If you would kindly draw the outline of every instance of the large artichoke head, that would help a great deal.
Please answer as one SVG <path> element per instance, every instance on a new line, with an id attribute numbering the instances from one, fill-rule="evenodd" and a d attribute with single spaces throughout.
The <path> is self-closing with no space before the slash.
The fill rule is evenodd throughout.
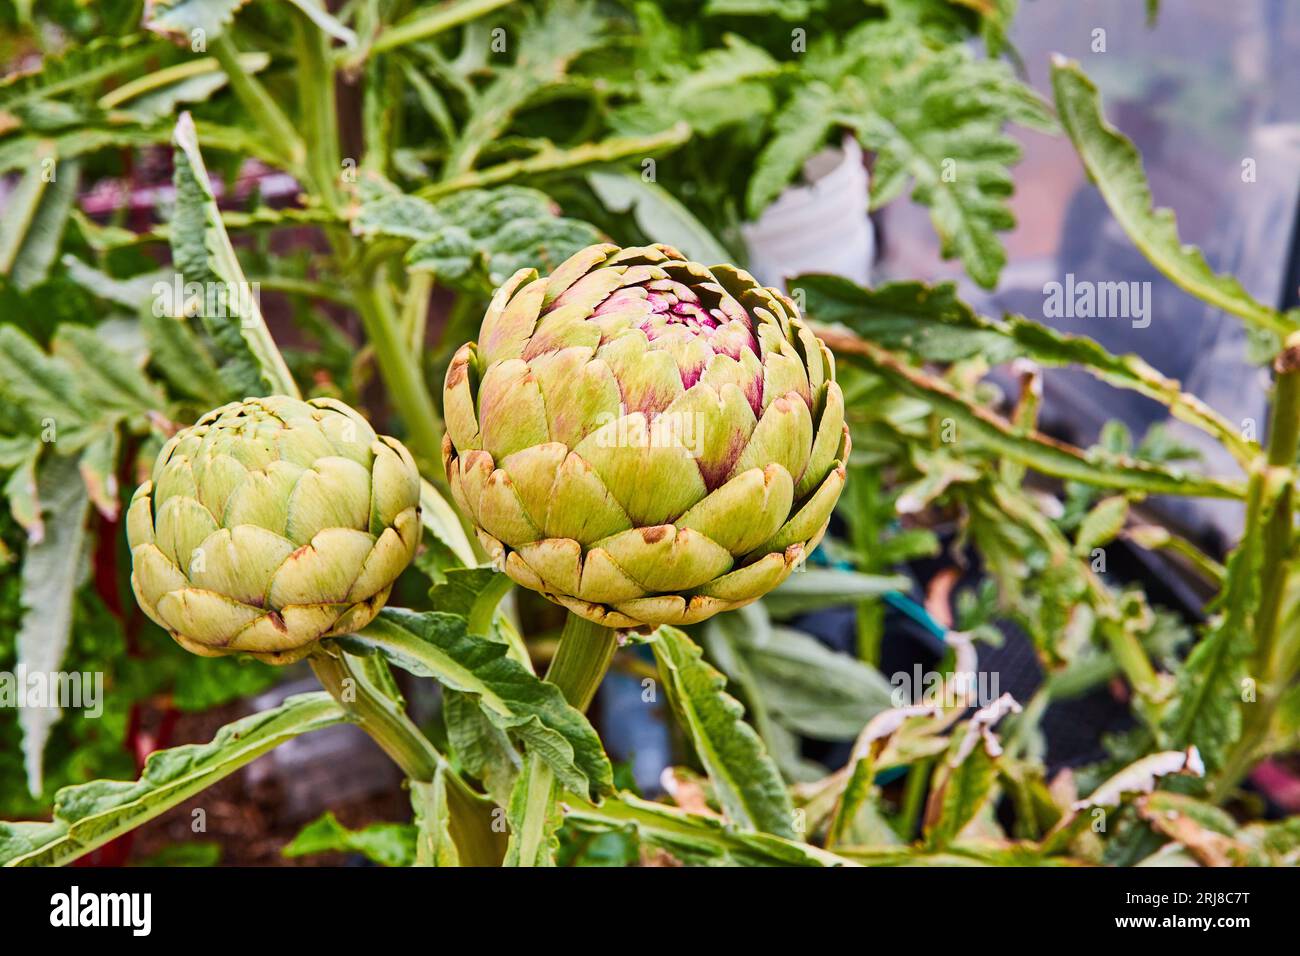
<path id="1" fill-rule="evenodd" d="M 385 603 L 395 579 L 412 560 L 419 537 L 420 476 L 409 453 L 396 439 L 377 435 L 359 414 L 336 400 L 271 397 L 232 403 L 205 414 L 196 424 L 175 434 L 162 448 L 149 480 L 135 492 L 126 518 L 133 562 L 132 585 L 141 608 L 187 650 L 206 656 L 246 653 L 272 663 L 287 663 L 305 656 L 320 638 L 352 632 L 368 624 Z"/>
<path id="2" fill-rule="evenodd" d="M 453 498 L 474 523 L 487 551 L 514 580 L 595 623 L 625 629 L 694 622 L 750 602 L 777 586 L 820 540 L 844 483 L 849 437 L 831 353 L 807 327 L 791 299 L 731 265 L 704 267 L 664 244 L 628 249 L 599 244 L 577 253 L 546 277 L 521 269 L 498 290 L 485 316 L 479 341 L 461 347 L 448 370 L 443 398 L 448 429 L 442 451 Z"/>

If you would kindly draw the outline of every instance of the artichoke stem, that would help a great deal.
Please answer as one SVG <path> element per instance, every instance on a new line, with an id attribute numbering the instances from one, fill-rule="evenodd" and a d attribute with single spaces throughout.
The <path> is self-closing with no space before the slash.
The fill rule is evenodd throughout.
<path id="1" fill-rule="evenodd" d="M 348 717 L 369 735 L 398 765 L 409 779 L 426 782 L 432 781 L 444 759 L 397 703 L 383 696 L 352 668 L 343 653 L 317 648 L 309 657 L 312 668 L 323 686 L 347 713 Z M 451 836 L 457 847 L 462 865 L 499 866 L 505 851 L 505 835 L 493 829 L 492 803 L 473 790 L 449 766 L 446 778 Z"/>
<path id="2" fill-rule="evenodd" d="M 318 650 L 309 657 L 312 668 L 322 685 L 347 713 L 350 719 L 368 733 L 375 741 L 401 768 L 407 777 L 420 781 L 431 781 L 438 768 L 440 756 L 404 713 L 392 702 L 381 699 L 353 669 L 341 654 Z"/>
<path id="3" fill-rule="evenodd" d="M 616 631 L 589 621 L 569 611 L 562 631 L 558 647 L 546 674 L 546 680 L 558 686 L 572 706 L 585 712 L 606 672 L 618 643 Z"/>

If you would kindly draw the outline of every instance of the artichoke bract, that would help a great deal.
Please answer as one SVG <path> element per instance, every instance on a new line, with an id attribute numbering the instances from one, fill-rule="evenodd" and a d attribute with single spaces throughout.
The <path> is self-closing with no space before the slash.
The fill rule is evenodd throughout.
<path id="1" fill-rule="evenodd" d="M 498 290 L 483 320 L 479 341 L 459 348 L 446 374 L 444 461 L 454 500 L 473 522 L 482 543 L 513 580 L 595 623 L 621 629 L 692 623 L 752 601 L 780 584 L 822 537 L 845 480 L 849 435 L 831 353 L 807 327 L 791 299 L 731 265 L 703 267 L 665 244 L 623 249 L 607 244 L 586 248 L 542 278 L 533 270 L 519 270 Z"/>
<path id="2" fill-rule="evenodd" d="M 337 400 L 266 397 L 231 403 L 206 414 L 194 425 L 177 432 L 163 447 L 148 480 L 134 494 L 127 516 L 134 593 L 142 609 L 186 649 L 205 656 L 245 653 L 272 663 L 288 663 L 307 655 L 319 639 L 361 629 L 381 610 L 396 579 L 412 560 L 419 538 L 420 478 L 412 457 L 399 441 L 376 433 L 358 413 Z"/>

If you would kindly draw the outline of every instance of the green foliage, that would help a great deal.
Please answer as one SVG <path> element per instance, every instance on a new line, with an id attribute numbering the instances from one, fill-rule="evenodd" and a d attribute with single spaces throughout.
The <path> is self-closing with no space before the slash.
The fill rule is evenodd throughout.
<path id="1" fill-rule="evenodd" d="M 351 830 L 343 826 L 331 812 L 327 812 L 301 830 L 295 838 L 282 851 L 286 857 L 293 858 L 327 852 L 357 853 L 382 866 L 411 866 L 416 856 L 416 827 L 408 824 L 372 824 L 358 830 Z"/>
<path id="2" fill-rule="evenodd" d="M 1002 63 L 1016 0 L 734 0 L 638 2 L 463 0 L 435 5 L 163 0 L 146 6 L 54 4 L 33 16 L 60 45 L 37 68 L 0 81 L 0 172 L 17 172 L 0 233 L 0 434 L 0 668 L 99 669 L 115 684 L 102 718 L 27 709 L 0 723 L 0 810 L 46 823 L 0 823 L 0 863 L 64 864 L 165 811 L 295 735 L 351 719 L 381 741 L 409 778 L 411 821 L 347 829 L 329 812 L 303 830 L 285 853 L 356 852 L 384 865 L 625 865 L 660 854 L 698 865 L 1044 865 L 1090 861 L 1293 865 L 1300 839 L 1295 823 L 1244 823 L 1221 809 L 1259 758 L 1300 746 L 1295 522 L 1296 318 L 1258 302 L 1179 240 L 1172 213 L 1155 209 L 1137 151 L 1104 120 L 1095 88 L 1074 64 L 1056 63 L 1052 77 L 1058 117 L 1120 225 L 1153 264 L 1193 296 L 1243 318 L 1280 379 L 1267 448 L 1142 360 L 1013 316 L 983 317 L 958 298 L 955 284 L 892 283 L 871 289 L 821 274 L 799 278 L 792 289 L 836 356 L 854 448 L 840 516 L 816 561 L 763 601 L 693 629 L 626 637 L 649 645 L 680 743 L 667 797 L 652 802 L 628 792 L 559 668 L 542 678 L 552 627 L 481 555 L 443 493 L 435 386 L 445 356 L 470 334 L 491 291 L 520 268 L 546 272 L 592 241 L 666 241 L 705 261 L 744 260 L 739 228 L 798 180 L 808 159 L 850 133 L 872 154 L 873 209 L 907 194 L 928 209 L 943 251 L 990 288 L 1001 273 L 1017 149 L 1007 125 L 1054 131 L 1052 112 Z M 264 689 L 276 675 L 263 665 L 185 656 L 155 627 L 112 614 L 87 580 L 87 551 L 106 568 L 125 482 L 135 482 L 175 427 L 228 400 L 266 392 L 339 396 L 406 438 L 423 469 L 420 558 L 394 591 L 414 609 L 389 608 L 363 633 L 329 643 L 313 666 L 354 680 L 353 696 L 304 695 L 224 727 L 211 742 L 155 752 L 136 782 L 131 777 L 126 715 L 138 705 L 203 708 Z M 1003 724 L 1011 705 L 896 708 L 878 664 L 885 594 L 909 588 L 905 564 L 923 556 L 951 571 L 978 566 L 986 580 L 957 594 L 945 668 L 957 669 L 1004 618 L 1026 630 L 1046 679 L 1036 698 Z M 1042 368 L 1074 368 L 1154 400 L 1225 447 L 1245 475 L 1210 475 L 1173 431 L 1155 427 L 1139 442 L 1112 424 L 1093 448 L 1076 448 L 1038 432 L 1036 388 Z M 1051 701 L 1124 680 L 1137 724 L 1106 763 L 1079 771 L 1082 796 L 1043 778 L 1037 722 Z M 1137 589 L 1116 587 L 1095 562 L 1123 541 L 1181 552 L 1219 591 L 1196 635 Z M 1144 499 L 1167 494 L 1245 501 L 1245 530 L 1224 567 L 1146 516 Z M 156 218 L 87 216 L 75 198 L 108 177 L 139 187 L 146 150 L 172 145 L 175 201 Z M 794 626 L 798 614 L 847 602 L 857 609 L 856 656 L 834 652 Z M 389 662 L 440 685 L 440 707 L 426 735 L 410 719 Z M 241 191 L 250 158 L 294 177 L 301 195 L 273 209 Z M 273 299 L 266 312 L 299 330 L 297 347 L 281 356 L 258 303 L 228 293 L 258 281 Z M 159 304 L 158 285 L 179 278 L 224 289 L 216 302 Z M 803 739 L 854 741 L 848 765 L 828 772 L 800 752 Z M 1016 361 L 1022 393 L 1003 397 L 986 373 Z M 1101 840 L 1086 831 L 1093 808 L 1116 808 L 1118 825 Z M 614 664 L 645 677 L 646 661 L 621 649 Z M 906 771 L 900 795 L 878 774 Z M 790 44 L 795 25 L 813 39 L 806 50 Z M 205 843 L 188 862 L 215 862 Z"/>

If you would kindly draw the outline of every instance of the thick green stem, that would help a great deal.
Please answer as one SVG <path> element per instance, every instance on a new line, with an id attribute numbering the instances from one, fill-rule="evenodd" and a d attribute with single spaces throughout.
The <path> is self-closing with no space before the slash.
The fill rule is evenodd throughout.
<path id="1" fill-rule="evenodd" d="M 1278 627 L 1294 527 L 1294 475 L 1289 473 L 1279 494 L 1264 533 L 1260 607 L 1256 619 L 1256 673 L 1270 685 L 1279 676 L 1274 670 L 1277 660 Z M 1276 361 L 1277 380 L 1270 426 L 1268 463 L 1271 468 L 1290 470 L 1294 468 L 1300 440 L 1300 343 L 1289 346 Z"/>
<path id="2" fill-rule="evenodd" d="M 360 277 L 353 287 L 354 300 L 392 401 L 403 421 L 412 450 L 423 466 L 422 473 L 434 475 L 441 475 L 441 450 L 442 424 L 429 394 L 419 362 L 419 354 L 411 352 L 404 340 L 383 280 L 382 270 L 369 270 L 371 274 Z"/>
<path id="3" fill-rule="evenodd" d="M 1275 362 L 1277 376 L 1271 417 L 1267 459 L 1270 477 L 1280 474 L 1283 482 L 1263 530 L 1259 604 L 1255 615 L 1253 668 L 1256 678 L 1257 697 L 1244 722 L 1241 735 L 1229 755 L 1213 792 L 1216 803 L 1227 800 L 1252 767 L 1260 745 L 1266 741 L 1281 694 L 1293 675 L 1281 669 L 1295 657 L 1294 648 L 1300 636 L 1286 635 L 1280 641 L 1279 626 L 1294 532 L 1294 467 L 1300 443 L 1300 336 L 1292 336 Z M 1248 514 L 1247 536 L 1253 533 L 1252 516 Z M 1260 511 L 1254 508 L 1256 521 Z M 1267 490 L 1269 481 L 1261 482 Z"/>
<path id="4" fill-rule="evenodd" d="M 313 670 L 324 688 L 338 701 L 352 721 L 365 730 L 410 778 L 422 781 L 431 781 L 441 761 L 441 756 L 395 703 L 374 693 L 367 682 L 353 669 L 343 655 L 322 650 L 313 654 L 310 659 Z"/>
<path id="5" fill-rule="evenodd" d="M 239 101 L 268 136 L 273 148 L 282 158 L 282 162 L 292 174 L 302 177 L 307 148 L 291 122 L 259 81 L 245 70 L 240 61 L 239 54 L 229 34 L 222 34 L 213 41 L 212 51 L 228 78 L 231 89 Z"/>
<path id="6" fill-rule="evenodd" d="M 570 612 L 567 617 L 556 653 L 544 678 L 559 687 L 571 705 L 582 711 L 586 710 L 607 670 L 617 645 L 617 633 L 612 629 L 593 623 Z"/>
<path id="7" fill-rule="evenodd" d="M 378 693 L 360 673 L 354 670 L 342 652 L 322 648 L 314 652 L 309 659 L 313 670 L 323 686 L 345 711 L 351 721 L 359 726 L 395 761 L 409 779 L 424 782 L 432 781 L 444 759 L 396 702 Z M 453 771 L 444 774 L 448 784 L 447 795 L 451 833 L 464 865 L 498 866 L 504 854 L 503 836 L 492 829 L 491 805 L 475 792 Z"/>
<path id="8" fill-rule="evenodd" d="M 608 668 L 617 645 L 617 631 L 592 623 L 569 611 L 554 657 L 544 679 L 558 686 L 572 706 L 583 712 L 587 709 Z M 534 753 L 529 753 L 525 770 L 526 786 L 522 802 L 522 814 L 507 859 L 507 865 L 534 866 L 544 857 L 541 849 L 558 791 L 552 769 Z"/>
<path id="9" fill-rule="evenodd" d="M 1153 697 L 1158 687 L 1158 677 L 1155 669 L 1136 635 L 1117 620 L 1102 620 L 1101 630 L 1113 657 L 1135 692 L 1144 699 Z"/>

